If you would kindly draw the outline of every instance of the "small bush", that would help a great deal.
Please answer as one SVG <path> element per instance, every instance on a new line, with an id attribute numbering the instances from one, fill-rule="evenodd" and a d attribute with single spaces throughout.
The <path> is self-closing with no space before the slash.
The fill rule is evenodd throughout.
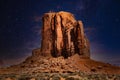
<path id="1" fill-rule="evenodd" d="M 76 80 L 72 77 L 68 77 L 68 78 L 65 79 L 67 80 Z"/>
<path id="2" fill-rule="evenodd" d="M 22 75 L 18 77 L 18 80 L 30 80 L 32 78 L 28 75 Z"/>
<path id="3" fill-rule="evenodd" d="M 37 80 L 50 80 L 48 78 L 44 77 L 38 77 Z"/>

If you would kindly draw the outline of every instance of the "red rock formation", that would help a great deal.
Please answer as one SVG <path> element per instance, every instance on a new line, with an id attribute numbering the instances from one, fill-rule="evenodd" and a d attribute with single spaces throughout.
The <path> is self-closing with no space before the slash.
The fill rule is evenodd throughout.
<path id="1" fill-rule="evenodd" d="M 54 56 L 52 57 L 64 56 L 66 58 L 75 54 L 78 54 L 83 57 L 88 57 L 89 59 L 90 55 L 89 43 L 88 41 L 85 35 L 84 36 L 84 31 L 82 22 L 80 21 L 76 21 L 74 17 L 71 13 L 67 12 L 65 12 L 61 11 L 61 12 L 54 13 L 54 12 L 44 14 L 43 19 L 42 17 L 43 22 L 42 31 L 42 36 L 41 49 L 40 54 L 44 56 Z"/>

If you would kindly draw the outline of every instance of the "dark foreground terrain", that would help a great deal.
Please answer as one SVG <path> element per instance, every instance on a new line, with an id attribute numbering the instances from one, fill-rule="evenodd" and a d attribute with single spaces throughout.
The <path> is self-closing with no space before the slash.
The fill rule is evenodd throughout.
<path id="1" fill-rule="evenodd" d="M 110 75 L 106 74 L 85 74 L 81 72 L 77 72 L 75 73 L 44 73 L 30 74 L 29 75 L 27 74 L 18 75 L 18 74 L 0 75 L 0 80 L 120 80 L 120 75 L 117 75 L 113 74 L 115 75 L 109 74 Z"/>

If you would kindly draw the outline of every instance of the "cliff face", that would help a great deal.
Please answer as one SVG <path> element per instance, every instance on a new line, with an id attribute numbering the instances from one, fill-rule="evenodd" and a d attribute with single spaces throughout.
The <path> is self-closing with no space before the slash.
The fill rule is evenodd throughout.
<path id="1" fill-rule="evenodd" d="M 64 56 L 66 58 L 75 54 L 79 54 L 81 57 L 85 57 L 89 58 L 90 57 L 90 53 L 89 42 L 85 35 L 84 36 L 84 32 L 83 23 L 80 21 L 76 21 L 74 17 L 71 13 L 67 12 L 60 11 L 62 12 L 52 13 L 48 13 L 44 14 L 43 19 L 42 17 L 43 22 L 42 31 L 42 38 L 40 54 L 43 56 L 51 56 L 55 57 Z"/>

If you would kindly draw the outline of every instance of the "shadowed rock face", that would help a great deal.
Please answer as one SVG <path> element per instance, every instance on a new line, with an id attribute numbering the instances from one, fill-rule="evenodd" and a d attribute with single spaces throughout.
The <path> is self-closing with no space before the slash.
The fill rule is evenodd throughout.
<path id="1" fill-rule="evenodd" d="M 42 40 L 41 44 L 40 55 L 45 56 L 51 56 L 55 57 L 64 56 L 66 58 L 75 54 L 79 54 L 82 58 L 83 57 L 89 58 L 90 56 L 90 51 L 89 44 L 88 40 L 84 34 L 83 23 L 80 21 L 76 21 L 74 17 L 71 13 L 67 12 L 65 12 L 61 11 L 61 12 L 54 13 L 54 12 L 44 14 L 43 19 L 42 17 L 43 22 L 42 31 Z"/>

